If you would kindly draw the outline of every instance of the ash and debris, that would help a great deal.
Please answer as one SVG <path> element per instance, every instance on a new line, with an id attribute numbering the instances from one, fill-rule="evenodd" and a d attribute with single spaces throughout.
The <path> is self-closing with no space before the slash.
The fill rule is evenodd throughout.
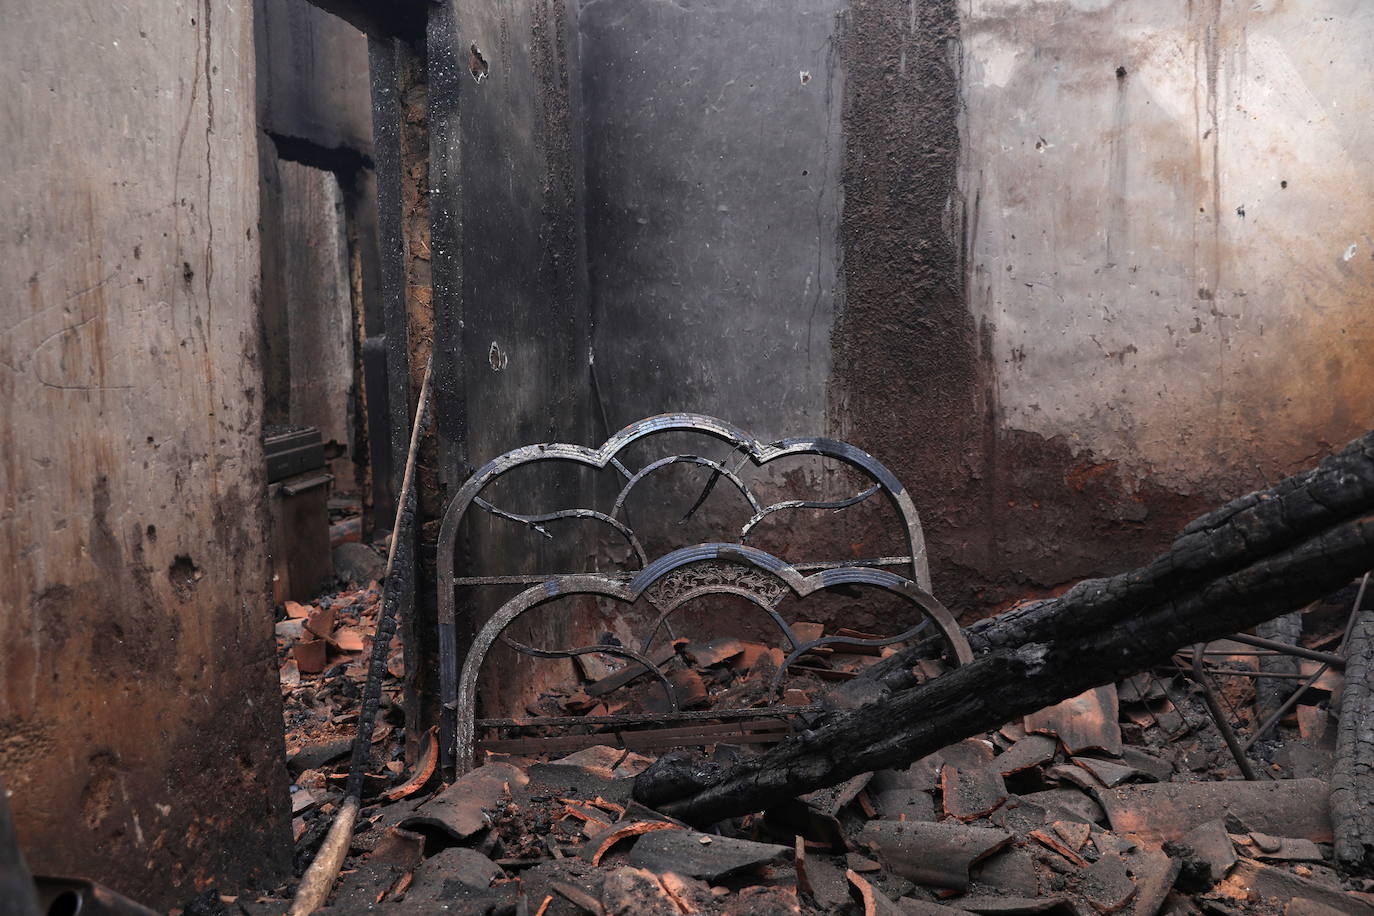
<path id="1" fill-rule="evenodd" d="M 868 774 L 779 808 L 695 830 L 632 800 L 632 780 L 668 748 L 625 749 L 605 725 L 489 731 L 481 765 L 448 787 L 440 783 L 432 759 L 406 763 L 399 646 L 394 644 L 362 810 L 349 853 L 326 914 L 401 912 L 571 914 L 1073 914 L 1313 916 L 1332 913 L 1374 913 L 1374 880 L 1337 872 L 1325 795 L 1333 755 L 1340 676 L 1330 671 L 1250 754 L 1259 781 L 1245 782 L 1211 720 L 1199 688 L 1186 674 L 1192 658 L 1185 650 L 1167 664 L 953 745 L 904 769 Z M 287 610 L 278 626 L 299 873 L 308 865 L 340 801 L 381 591 L 375 582 Z M 723 709 L 762 705 L 779 659 L 775 650 L 733 638 L 697 644 L 679 639 L 666 669 L 686 709 Z M 588 659 L 575 682 L 528 703 L 532 716 L 662 712 L 662 687 L 644 676 L 609 693 L 597 689 L 617 668 Z M 1207 645 L 1205 659 L 1233 728 L 1244 740 L 1257 726 L 1255 677 L 1264 656 L 1251 647 L 1224 640 Z M 807 705 L 875 659 L 821 649 L 785 680 L 784 703 Z M 692 766 L 717 766 L 760 751 L 786 732 L 753 724 L 703 735 L 689 757 Z M 1308 609 L 1303 646 L 1331 651 L 1344 626 L 1333 603 Z M 289 905 L 289 886 L 272 895 L 219 896 L 225 914 L 282 913 Z M 581 736 L 581 749 L 534 753 L 538 738 Z"/>

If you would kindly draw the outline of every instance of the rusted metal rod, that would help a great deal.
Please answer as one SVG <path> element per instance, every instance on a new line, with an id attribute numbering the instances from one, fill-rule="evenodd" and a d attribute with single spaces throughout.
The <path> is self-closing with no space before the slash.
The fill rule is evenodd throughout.
<path id="1" fill-rule="evenodd" d="M 611 725 L 662 724 L 675 721 L 699 721 L 778 718 L 819 711 L 825 707 L 817 704 L 803 706 L 791 705 L 738 709 L 685 711 L 667 715 L 661 714 L 631 714 L 600 716 L 552 716 L 517 719 L 511 718 L 478 719 L 474 723 L 480 727 L 501 728 L 517 728 L 562 725 Z"/>
<path id="2" fill-rule="evenodd" d="M 406 462 L 384 577 L 383 605 L 376 624 L 368 677 L 362 694 L 357 732 L 354 741 L 346 794 L 361 797 L 362 779 L 370 749 L 391 640 L 396 628 L 399 608 L 410 585 L 413 568 L 411 532 L 416 504 L 414 477 L 420 439 L 426 422 L 432 375 L 432 355 L 427 362 L 416 406 Z M 403 557 L 401 570 L 394 569 L 399 556 Z"/>
<path id="3" fill-rule="evenodd" d="M 1341 656 L 1292 645 L 1277 641 L 1245 634 L 1233 634 L 1228 639 L 1258 648 L 1269 649 L 1277 653 L 1323 662 L 1332 668 L 1343 669 L 1345 665 L 1345 661 Z"/>
<path id="4" fill-rule="evenodd" d="M 1256 781 L 1256 775 L 1219 703 L 1214 687 L 1204 668 L 1201 655 L 1195 651 L 1190 673 L 1192 678 L 1202 688 L 1204 700 L 1213 721 L 1246 780 Z"/>
<path id="5" fill-rule="evenodd" d="M 1213 667 L 1208 667 L 1207 672 L 1211 675 L 1244 677 L 1258 679 L 1303 680 L 1309 677 L 1309 675 L 1297 674 L 1275 673 L 1245 670 L 1241 670 Z M 1191 668 L 1178 665 L 1173 666 L 1159 666 L 1155 669 L 1185 673 L 1190 673 Z"/>

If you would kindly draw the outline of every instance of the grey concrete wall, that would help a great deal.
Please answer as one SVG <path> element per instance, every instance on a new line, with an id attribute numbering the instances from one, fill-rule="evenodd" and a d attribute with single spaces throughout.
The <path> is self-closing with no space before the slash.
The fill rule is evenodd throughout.
<path id="1" fill-rule="evenodd" d="M 0 617 L 0 761 L 22 844 L 35 871 L 89 876 L 160 907 L 184 900 L 209 881 L 240 887 L 269 886 L 289 867 L 290 833 L 265 553 L 257 337 L 257 168 L 250 7 L 212 2 L 115 9 L 66 1 L 9 8 L 0 42 L 0 73 L 8 90 L 0 107 L 0 137 L 7 155 L 0 200 L 7 227 L 0 244 L 5 310 L 0 349 L 0 568 L 6 571 Z"/>
<path id="2" fill-rule="evenodd" d="M 281 208 L 279 232 L 284 263 L 280 289 L 271 304 L 285 311 L 286 362 L 289 370 L 288 396 L 285 423 L 319 427 L 323 441 L 337 443 L 349 455 L 354 437 L 354 329 L 342 195 L 335 174 L 280 159 L 274 164 Z"/>
<path id="3" fill-rule="evenodd" d="M 266 422 L 320 425 L 325 441 L 338 443 L 346 452 L 333 462 L 337 490 L 365 490 L 364 514 L 370 528 L 373 497 L 390 509 L 389 480 L 375 494 L 371 487 L 362 375 L 353 359 L 365 336 L 383 332 L 379 257 L 367 38 L 355 27 L 306 0 L 254 0 L 254 34 L 261 187 L 264 406 Z M 337 199 L 324 208 L 317 198 L 326 192 Z M 301 166 L 330 173 L 310 175 Z M 350 276 L 355 262 L 361 277 Z M 382 525 L 391 525 L 385 510 Z"/>
<path id="4" fill-rule="evenodd" d="M 838 16 L 846 6 L 838 0 L 807 0 L 803 3 L 601 0 L 582 4 L 578 19 L 585 105 L 587 228 L 598 385 L 612 429 L 644 416 L 676 409 L 718 414 L 770 438 L 815 433 L 824 426 L 826 381 L 831 363 L 829 332 L 838 297 L 842 71 L 837 44 Z"/>

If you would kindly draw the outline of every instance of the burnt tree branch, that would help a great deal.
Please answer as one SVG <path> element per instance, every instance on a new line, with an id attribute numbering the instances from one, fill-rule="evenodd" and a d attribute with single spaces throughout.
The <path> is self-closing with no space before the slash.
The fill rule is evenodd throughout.
<path id="1" fill-rule="evenodd" d="M 866 685 L 879 696 L 853 709 L 832 711 L 772 750 L 723 772 L 701 772 L 686 777 L 667 760 L 638 777 L 635 796 L 669 814 L 700 824 L 764 808 L 869 770 L 907 764 L 965 737 L 1000 726 L 1011 719 L 1164 662 L 1179 648 L 1247 629 L 1330 592 L 1374 565 L 1374 436 L 1371 432 L 1316 467 L 1268 489 L 1244 496 L 1190 523 L 1168 551 L 1145 567 L 1110 578 L 1084 581 L 1058 598 L 1019 608 L 971 627 L 967 633 L 977 659 L 929 683 L 915 687 L 910 665 L 929 654 L 930 646 L 916 646 L 872 667 Z"/>

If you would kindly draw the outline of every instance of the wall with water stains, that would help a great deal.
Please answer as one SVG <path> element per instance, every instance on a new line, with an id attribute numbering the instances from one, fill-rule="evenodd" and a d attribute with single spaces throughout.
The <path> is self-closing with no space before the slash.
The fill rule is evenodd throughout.
<path id="1" fill-rule="evenodd" d="M 264 536 L 257 321 L 257 172 L 250 6 L 208 2 L 120 8 L 64 1 L 8 10 L 0 42 L 0 72 L 7 89 L 0 116 L 0 139 L 7 153 L 0 197 L 7 228 L 0 245 L 5 304 L 0 351 L 0 566 L 6 573 L 0 616 L 0 766 L 30 865 L 39 872 L 90 876 L 155 906 L 182 902 L 212 879 L 236 887 L 271 886 L 289 865 L 290 836 Z"/>
<path id="2" fill-rule="evenodd" d="M 1365 65 L 1374 40 L 1374 7 L 1349 0 L 1174 0 L 1023 2 L 981 0 L 961 7 L 958 63 L 961 69 L 962 141 L 955 209 L 961 211 L 969 310 L 983 331 L 979 354 L 988 364 L 987 398 L 994 444 L 981 455 L 990 477 L 1063 470 L 1047 497 L 1075 495 L 1073 512 L 1090 519 L 1106 498 L 1125 510 L 1118 528 L 1093 549 L 1091 528 L 1058 532 L 1056 550 L 1080 552 L 1074 562 L 1041 564 L 1034 544 L 1021 548 L 1027 579 L 1044 585 L 1121 566 L 1117 543 L 1138 544 L 1135 553 L 1164 541 L 1176 524 L 1168 508 L 1208 504 L 1281 477 L 1374 425 L 1374 326 L 1368 319 L 1374 280 L 1374 192 L 1366 174 L 1374 131 L 1374 88 Z M 1034 489 L 1006 489 L 1012 501 L 1040 498 Z M 1023 527 L 1036 528 L 1036 513 L 1021 510 Z"/>

